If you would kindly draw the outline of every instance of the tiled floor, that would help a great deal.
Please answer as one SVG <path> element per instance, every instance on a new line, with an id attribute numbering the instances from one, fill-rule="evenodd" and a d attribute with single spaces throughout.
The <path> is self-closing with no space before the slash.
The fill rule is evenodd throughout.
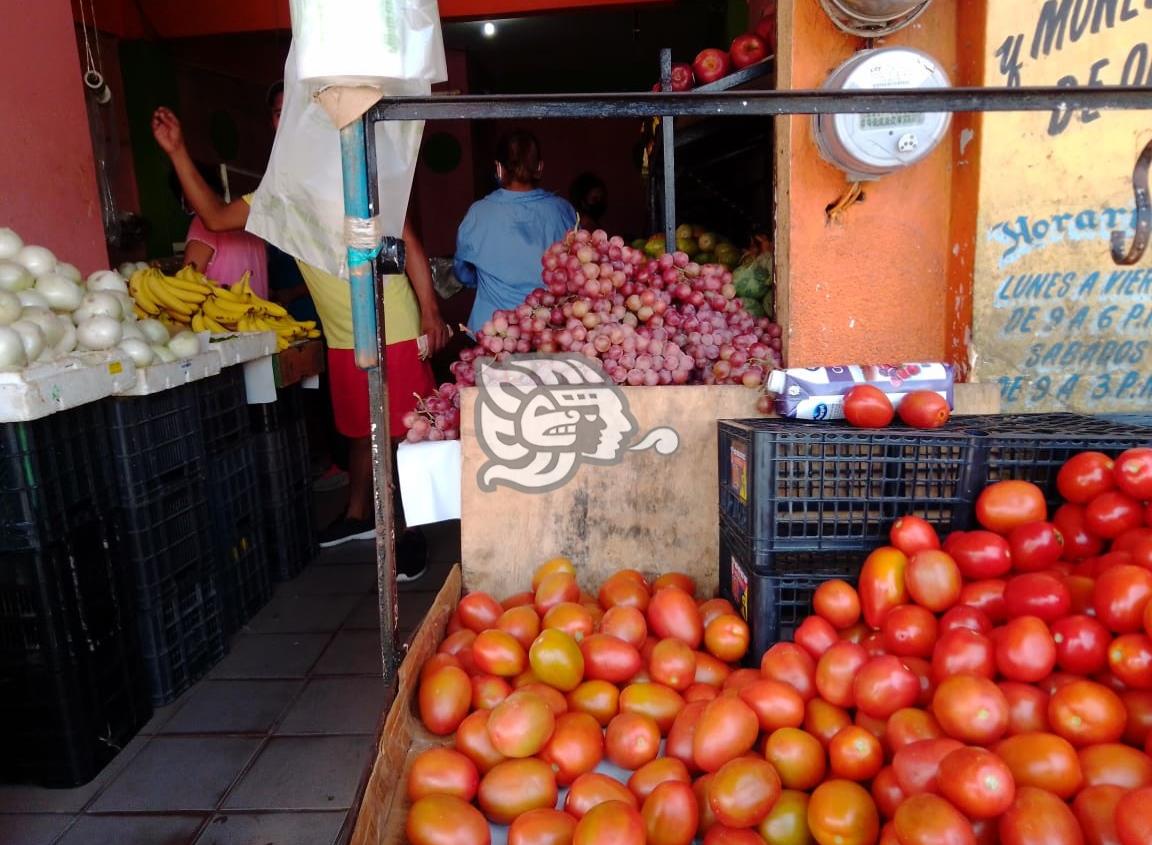
<path id="1" fill-rule="evenodd" d="M 352 543 L 327 551 L 295 580 L 278 585 L 272 601 L 237 635 L 228 654 L 208 676 L 163 709 L 93 782 L 73 790 L 51 790 L 22 786 L 0 786 L 0 845 L 339 845 L 347 841 L 355 820 L 355 806 L 371 765 L 376 733 L 388 704 L 382 679 L 374 549 L 371 543 Z M 408 640 L 459 554 L 459 523 L 429 527 L 430 569 L 423 579 L 402 587 L 400 627 Z"/>

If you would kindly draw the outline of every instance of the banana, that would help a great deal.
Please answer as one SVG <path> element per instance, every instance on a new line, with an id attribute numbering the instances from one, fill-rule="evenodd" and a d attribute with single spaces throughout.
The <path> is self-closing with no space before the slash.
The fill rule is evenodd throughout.
<path id="1" fill-rule="evenodd" d="M 193 305 L 185 302 L 171 293 L 163 281 L 158 282 L 150 276 L 144 276 L 141 280 L 141 290 L 146 292 L 162 307 L 171 314 L 176 315 L 190 319 L 191 315 L 196 309 Z M 183 322 L 189 322 L 186 318 Z"/>
<path id="2" fill-rule="evenodd" d="M 204 311 L 222 322 L 233 322 L 250 312 L 251 306 L 247 304 L 224 301 L 214 298 L 210 298 L 205 301 Z"/>
<path id="3" fill-rule="evenodd" d="M 293 344 L 287 339 L 281 336 L 277 336 L 277 345 L 278 351 L 282 351 L 286 349 Z"/>
<path id="4" fill-rule="evenodd" d="M 321 337 L 321 332 L 316 329 L 308 329 L 305 336 L 309 339 L 315 339 Z"/>
<path id="5" fill-rule="evenodd" d="M 138 307 L 149 316 L 157 316 L 162 312 L 162 307 L 151 294 L 146 284 L 149 277 L 149 271 L 143 270 L 135 273 L 131 278 L 129 284 L 130 292 Z"/>
<path id="6" fill-rule="evenodd" d="M 226 285 L 218 285 L 213 288 L 212 296 L 218 300 L 239 303 L 245 301 L 241 296 Z"/>
<path id="7" fill-rule="evenodd" d="M 250 271 L 245 271 L 240 280 L 232 286 L 232 290 L 241 296 L 247 298 L 253 296 L 250 285 Z"/>
<path id="8" fill-rule="evenodd" d="M 188 291 L 170 284 L 168 280 L 171 277 L 165 277 L 165 281 L 156 284 L 162 285 L 167 292 L 176 299 L 189 305 L 198 306 L 206 299 L 207 294 Z"/>
<path id="9" fill-rule="evenodd" d="M 174 276 L 165 276 L 164 279 L 171 288 L 184 291 L 191 294 L 198 294 L 203 298 L 212 293 L 216 286 L 204 280 L 203 276 L 187 265 Z"/>
<path id="10" fill-rule="evenodd" d="M 279 318 L 288 318 L 289 315 L 286 309 L 280 304 L 268 301 L 262 301 L 263 308 L 267 313 L 268 315 Z"/>
<path id="11" fill-rule="evenodd" d="M 192 315 L 191 324 L 193 330 L 197 332 L 207 331 L 204 321 L 203 312 L 198 311 Z"/>

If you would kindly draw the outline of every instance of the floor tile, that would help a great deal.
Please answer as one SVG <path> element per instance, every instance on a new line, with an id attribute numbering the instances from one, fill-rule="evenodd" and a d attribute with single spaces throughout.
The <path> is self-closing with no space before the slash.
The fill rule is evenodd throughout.
<path id="1" fill-rule="evenodd" d="M 104 816 L 81 816 L 73 827 L 55 845 L 189 845 L 204 820 L 204 816 L 140 816 L 108 815 Z"/>
<path id="2" fill-rule="evenodd" d="M 332 845 L 340 832 L 346 815 L 343 811 L 330 812 L 267 813 L 257 814 L 232 814 L 220 815 L 213 817 L 196 841 L 195 845 Z"/>
<path id="3" fill-rule="evenodd" d="M 352 807 L 358 785 L 375 750 L 373 736 L 352 736 L 348 737 L 273 737 L 243 779 L 232 791 L 224 803 L 224 808 L 240 810 L 282 809 L 319 810 L 346 809 Z"/>
<path id="4" fill-rule="evenodd" d="M 379 630 L 379 594 L 371 593 L 360 598 L 354 609 L 343 624 L 343 629 L 354 630 Z"/>
<path id="5" fill-rule="evenodd" d="M 321 550 L 313 565 L 321 567 L 348 564 L 368 564 L 375 565 L 376 560 L 375 543 L 371 540 L 352 541 L 336 546 Z"/>
<path id="6" fill-rule="evenodd" d="M 379 631 L 358 631 L 347 630 L 338 632 L 312 670 L 312 675 L 361 675 L 382 676 L 383 668 Z"/>
<path id="7" fill-rule="evenodd" d="M 88 805 L 96 795 L 118 776 L 124 768 L 147 744 L 148 737 L 137 736 L 89 783 L 72 789 L 47 789 L 34 786 L 16 785 L 0 785 L 0 813 L 76 813 Z"/>
<path id="8" fill-rule="evenodd" d="M 212 671 L 209 676 L 213 679 L 236 678 L 300 678 L 306 675 L 329 641 L 329 634 L 243 634 L 233 641 L 231 652 Z"/>
<path id="9" fill-rule="evenodd" d="M 303 682 L 296 680 L 208 680 L 196 685 L 181 708 L 161 730 L 160 734 L 189 733 L 252 733 L 265 734 L 291 703 L 303 687 Z"/>
<path id="10" fill-rule="evenodd" d="M 377 574 L 374 562 L 309 567 L 290 583 L 292 591 L 299 595 L 328 595 L 349 594 L 359 595 L 376 590 Z"/>
<path id="11" fill-rule="evenodd" d="M 375 734 L 388 707 L 386 688 L 382 678 L 312 678 L 302 694 L 292 706 L 276 730 L 276 734 Z"/>
<path id="12" fill-rule="evenodd" d="M 252 633 L 288 633 L 331 632 L 337 630 L 352 611 L 359 599 L 356 595 L 298 595 L 290 588 L 281 592 L 248 623 L 247 630 Z"/>
<path id="13" fill-rule="evenodd" d="M 0 815 L 0 845 L 51 845 L 57 838 L 73 822 L 73 815 Z"/>
<path id="14" fill-rule="evenodd" d="M 190 691 L 185 691 L 180 697 L 166 705 L 155 708 L 153 715 L 149 721 L 140 731 L 140 735 L 147 736 L 159 733 L 164 726 L 180 708 L 189 695 Z"/>
<path id="15" fill-rule="evenodd" d="M 89 812 L 148 811 L 190 811 L 215 809 L 229 786 L 234 783 L 263 740 L 256 738 L 224 737 L 158 737 L 152 739 L 89 808 Z"/>
<path id="16" fill-rule="evenodd" d="M 443 585 L 454 563 L 445 561 L 430 560 L 425 574 L 419 580 L 398 584 L 399 590 L 402 594 L 418 592 L 438 592 Z"/>
<path id="17" fill-rule="evenodd" d="M 398 601 L 398 627 L 405 629 L 415 629 L 422 623 L 433 603 L 437 594 L 433 592 L 413 592 L 403 594 Z"/>

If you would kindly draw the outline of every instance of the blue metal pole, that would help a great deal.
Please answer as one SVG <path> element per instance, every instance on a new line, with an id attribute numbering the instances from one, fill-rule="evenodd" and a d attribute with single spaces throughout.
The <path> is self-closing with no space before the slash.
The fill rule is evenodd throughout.
<path id="1" fill-rule="evenodd" d="M 379 365 L 379 350 L 377 332 L 377 309 L 374 278 L 374 260 L 365 256 L 366 251 L 349 247 L 348 252 L 356 362 L 361 369 L 369 370 Z M 371 206 L 369 196 L 364 120 L 356 120 L 341 130 L 341 146 L 345 216 L 357 219 L 371 218 Z"/>

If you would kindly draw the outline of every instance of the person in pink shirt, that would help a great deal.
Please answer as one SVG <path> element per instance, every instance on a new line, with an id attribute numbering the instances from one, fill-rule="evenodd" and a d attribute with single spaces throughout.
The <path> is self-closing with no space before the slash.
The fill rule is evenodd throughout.
<path id="1" fill-rule="evenodd" d="M 219 284 L 231 285 L 239 281 L 246 271 L 250 273 L 250 286 L 253 294 L 267 300 L 269 291 L 266 246 L 263 240 L 243 230 L 220 232 L 211 232 L 188 206 L 178 180 L 173 179 L 172 187 L 186 213 L 193 215 L 186 239 L 184 264 L 193 266 L 210 280 Z M 224 195 L 223 185 L 217 170 L 202 165 L 197 166 L 201 174 L 218 195 Z"/>

